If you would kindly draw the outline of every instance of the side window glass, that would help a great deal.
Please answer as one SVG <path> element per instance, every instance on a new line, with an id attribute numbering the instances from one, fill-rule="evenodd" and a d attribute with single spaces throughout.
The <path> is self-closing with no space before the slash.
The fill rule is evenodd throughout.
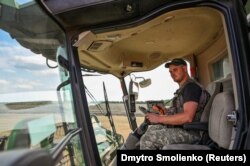
<path id="1" fill-rule="evenodd" d="M 58 62 L 58 58 L 60 57 L 67 61 L 68 57 L 66 53 L 65 40 L 65 34 L 49 17 L 40 10 L 35 1 L 29 1 L 29 3 L 24 5 L 18 5 L 12 1 L 1 1 L 0 34 L 0 151 L 4 151 L 20 149 L 43 149 L 50 150 L 61 143 L 67 132 L 77 127 L 75 117 L 71 86 L 69 80 L 69 73 L 65 66 L 61 66 Z M 60 165 L 83 165 L 83 157 L 79 137 L 75 136 L 70 142 L 70 146 L 66 146 L 61 158 Z"/>
<path id="2" fill-rule="evenodd" d="M 217 80 L 227 77 L 230 73 L 231 75 L 231 68 L 230 70 L 229 60 L 228 56 L 225 57 L 219 60 L 212 64 L 213 76 L 213 80 Z"/>
<path id="3" fill-rule="evenodd" d="M 250 0 L 247 0 L 247 2 L 245 6 L 245 8 L 248 15 L 250 12 Z"/>
<path id="4" fill-rule="evenodd" d="M 247 2 L 245 6 L 245 8 L 247 16 L 248 24 L 250 21 L 250 0 L 247 0 Z"/>

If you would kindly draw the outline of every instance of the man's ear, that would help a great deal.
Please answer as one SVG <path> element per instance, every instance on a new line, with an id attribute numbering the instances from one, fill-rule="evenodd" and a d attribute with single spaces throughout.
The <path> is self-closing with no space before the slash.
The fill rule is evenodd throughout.
<path id="1" fill-rule="evenodd" d="M 183 65 L 183 68 L 186 73 L 187 71 L 187 66 Z"/>

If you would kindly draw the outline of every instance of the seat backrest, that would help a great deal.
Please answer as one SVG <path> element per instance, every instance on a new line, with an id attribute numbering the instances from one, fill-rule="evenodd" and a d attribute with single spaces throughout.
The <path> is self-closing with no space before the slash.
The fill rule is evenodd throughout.
<path id="1" fill-rule="evenodd" d="M 206 89 L 210 94 L 211 96 L 202 113 L 200 121 L 203 122 L 208 122 L 209 120 L 210 110 L 215 96 L 219 93 L 223 91 L 223 92 L 228 91 L 233 92 L 232 79 L 230 73 L 227 77 L 217 81 L 209 83 Z"/>
<path id="2" fill-rule="evenodd" d="M 215 142 L 216 142 L 219 147 L 226 149 L 228 149 L 230 144 L 233 124 L 227 120 L 227 115 L 233 113 L 231 112 L 235 109 L 234 98 L 232 92 L 228 91 L 226 91 L 216 95 L 213 101 L 210 113 L 209 123 L 209 127 L 208 129 L 210 138 Z"/>
<path id="3" fill-rule="evenodd" d="M 209 84 L 206 89 L 209 93 L 210 94 L 210 98 L 205 107 L 202 113 L 200 121 L 203 122 L 208 122 L 209 118 L 210 111 L 212 104 L 213 101 L 215 96 L 220 92 L 221 92 L 221 86 L 222 86 L 221 82 L 213 82 L 209 83 Z"/>
<path id="4" fill-rule="evenodd" d="M 216 148 L 220 148 L 229 149 L 229 147 L 231 139 L 233 124 L 227 120 L 227 115 L 233 113 L 231 112 L 235 109 L 233 93 L 229 91 L 224 91 L 226 92 L 221 92 L 216 95 L 215 96 L 212 103 L 209 117 L 208 126 L 208 134 L 212 141 L 207 144 L 200 143 L 198 144 L 168 144 L 163 147 L 164 150 L 207 150 L 212 148 L 213 150 L 214 146 L 214 141 L 217 145 Z"/>

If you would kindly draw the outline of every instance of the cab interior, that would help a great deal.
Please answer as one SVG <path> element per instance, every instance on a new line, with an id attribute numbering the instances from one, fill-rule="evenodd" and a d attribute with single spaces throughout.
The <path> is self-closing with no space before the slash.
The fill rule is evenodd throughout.
<path id="1" fill-rule="evenodd" d="M 211 7 L 205 7 L 201 6 L 197 7 L 184 8 L 176 10 L 172 10 L 156 16 L 146 21 L 140 22 L 132 22 L 125 26 L 120 25 L 115 28 L 101 28 L 86 31 L 79 33 L 76 41 L 73 46 L 77 48 L 80 63 L 83 68 L 94 70 L 103 73 L 109 73 L 119 78 L 123 78 L 133 72 L 150 71 L 174 58 L 182 58 L 189 62 L 190 66 L 190 75 L 206 88 L 213 82 L 221 82 L 223 86 L 225 83 L 227 87 L 223 91 L 230 91 L 235 94 L 237 93 L 235 88 L 234 73 L 227 28 L 224 16 L 220 11 Z M 237 95 L 233 95 L 235 104 L 233 109 L 237 108 Z M 232 131 L 229 137 L 233 143 L 234 138 L 231 139 Z M 230 129 L 233 130 L 232 124 Z"/>
<path id="2" fill-rule="evenodd" d="M 76 117 L 84 118 L 78 120 L 80 129 L 76 128 L 70 132 L 68 138 L 75 134 L 79 133 L 83 150 L 92 157 L 86 163 L 93 163 L 97 159 L 95 149 L 96 142 L 92 140 L 94 134 L 89 130 L 93 122 L 99 133 L 109 133 L 100 127 L 97 120 L 88 121 L 88 113 L 86 97 L 79 81 L 72 86 L 68 85 L 71 76 L 74 80 L 84 80 L 81 69 L 85 71 L 94 71 L 104 74 L 111 74 L 121 80 L 135 72 L 151 71 L 174 58 L 182 58 L 189 62 L 190 70 L 190 76 L 195 79 L 206 88 L 211 89 L 212 98 L 209 107 L 204 114 L 203 122 L 207 123 L 207 132 L 212 141 L 202 146 L 186 145 L 182 144 L 164 147 L 164 149 L 235 149 L 243 147 L 241 144 L 246 140 L 247 131 L 248 119 L 243 116 L 248 114 L 244 106 L 247 93 L 240 94 L 244 84 L 240 84 L 242 74 L 238 67 L 241 63 L 237 62 L 238 51 L 246 51 L 242 48 L 235 52 L 236 47 L 232 36 L 239 33 L 233 32 L 236 28 L 229 24 L 229 16 L 225 14 L 217 4 L 221 4 L 228 8 L 232 4 L 238 5 L 238 1 L 226 2 L 190 1 L 183 4 L 178 1 L 152 1 L 148 0 L 138 1 L 100 1 L 96 0 L 90 1 L 72 1 L 62 4 L 60 0 L 52 1 L 34 1 L 17 8 L 16 4 L 1 6 L 3 18 L 12 18 L 1 20 L 1 28 L 9 32 L 9 36 L 34 53 L 51 60 L 56 60 L 58 48 L 63 50 L 63 54 L 69 54 L 63 64 L 59 64 L 65 77 L 62 83 L 72 87 L 72 95 L 68 93 L 74 100 Z M 20 135 L 24 141 L 13 140 L 8 146 L 12 149 L 23 143 L 23 148 L 29 146 L 30 142 L 27 132 L 23 131 Z M 52 135 L 48 135 L 39 146 L 44 148 L 51 144 Z M 7 137 L 0 137 L 0 150 L 4 150 Z M 105 154 L 107 150 L 105 142 L 97 142 L 103 145 L 99 150 Z M 43 16 L 44 10 L 50 19 L 45 21 L 39 21 Z M 28 8 L 39 12 L 30 17 Z M 238 115 L 240 115 L 239 128 L 236 124 Z M 75 58 L 79 58 L 81 70 L 79 67 Z M 113 157 L 102 155 L 105 159 L 109 160 Z M 57 147 L 65 147 L 66 143 L 64 142 Z M 55 26 L 54 22 L 59 23 L 61 28 Z M 232 9 L 241 9 L 242 6 L 237 6 Z M 26 122 L 17 125 L 26 126 Z M 12 135 L 18 134 L 15 130 Z M 202 123 L 197 125 L 202 128 Z M 36 7 L 42 7 L 41 11 Z M 112 153 L 116 151 L 114 146 Z M 55 148 L 54 154 L 58 152 Z M 237 140 L 234 138 L 242 138 Z"/>

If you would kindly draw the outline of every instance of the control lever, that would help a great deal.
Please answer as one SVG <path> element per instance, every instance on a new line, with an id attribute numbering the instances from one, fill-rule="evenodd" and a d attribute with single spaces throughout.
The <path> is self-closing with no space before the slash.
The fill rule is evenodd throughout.
<path id="1" fill-rule="evenodd" d="M 154 111 L 149 111 L 151 110 L 144 108 L 146 107 L 139 106 L 139 110 L 143 113 L 145 114 L 150 113 L 160 114 L 158 113 L 160 112 L 153 110 Z"/>
<path id="2" fill-rule="evenodd" d="M 149 113 L 151 112 L 144 107 L 140 106 L 139 107 L 140 111 L 145 114 Z"/>

